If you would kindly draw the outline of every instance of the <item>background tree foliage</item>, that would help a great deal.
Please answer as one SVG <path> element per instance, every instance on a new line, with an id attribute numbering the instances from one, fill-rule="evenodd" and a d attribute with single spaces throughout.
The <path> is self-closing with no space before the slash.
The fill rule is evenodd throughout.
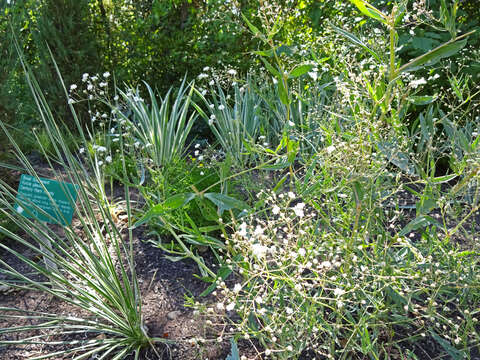
<path id="1" fill-rule="evenodd" d="M 195 78 L 207 66 L 222 70 L 233 68 L 242 73 L 261 65 L 250 52 L 259 48 L 259 43 L 247 29 L 241 15 L 245 15 L 257 26 L 278 16 L 283 26 L 274 39 L 277 45 L 285 44 L 284 55 L 292 57 L 293 61 L 313 60 L 311 55 L 322 56 L 322 47 L 338 47 L 329 24 L 350 28 L 368 35 L 372 30 L 370 22 L 362 17 L 348 1 L 322 0 L 304 0 L 267 2 L 258 0 L 66 0 L 0 0 L 0 117 L 19 128 L 29 128 L 36 123 L 36 115 L 13 44 L 13 32 L 17 36 L 28 61 L 36 71 L 39 82 L 58 117 L 70 122 L 66 100 L 49 53 L 50 48 L 64 78 L 67 87 L 80 81 L 83 73 L 95 74 L 110 71 L 115 77 L 117 84 L 127 83 L 134 86 L 141 80 L 147 81 L 162 92 L 181 81 L 186 74 L 189 79 Z M 450 34 L 433 32 L 425 25 L 418 24 L 416 40 L 405 42 L 402 53 L 407 59 L 419 51 L 425 51 L 444 41 Z M 479 11 L 474 0 L 460 2 L 458 16 L 461 32 L 478 27 Z M 391 1 L 373 1 L 379 8 L 391 6 Z M 440 0 L 430 0 L 431 7 L 438 10 Z M 471 43 L 473 48 L 479 45 L 479 33 Z M 465 69 L 474 74 L 477 68 Z M 329 59 L 333 67 L 336 61 Z"/>

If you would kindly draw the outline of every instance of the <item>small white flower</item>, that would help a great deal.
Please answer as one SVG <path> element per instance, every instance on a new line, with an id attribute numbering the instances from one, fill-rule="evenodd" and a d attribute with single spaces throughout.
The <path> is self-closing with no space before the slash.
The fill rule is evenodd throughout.
<path id="1" fill-rule="evenodd" d="M 212 126 L 213 124 L 215 119 L 215 115 L 213 113 L 210 117 L 210 119 L 208 121 L 209 126 Z"/>
<path id="2" fill-rule="evenodd" d="M 415 80 L 411 81 L 410 84 L 412 87 L 412 88 L 416 89 L 418 86 L 422 85 L 427 84 L 427 82 L 422 76 L 422 78 Z"/>
<path id="3" fill-rule="evenodd" d="M 203 68 L 203 72 L 204 71 L 206 72 L 210 70 L 210 67 L 207 66 Z"/>
<path id="4" fill-rule="evenodd" d="M 260 226 L 261 225 L 257 225 L 254 232 L 254 235 L 257 236 L 263 235 L 265 229 Z"/>
<path id="5" fill-rule="evenodd" d="M 202 172 L 201 170 L 200 175 L 203 176 L 204 174 L 203 170 Z"/>
<path id="6" fill-rule="evenodd" d="M 300 292 L 302 290 L 302 286 L 300 284 L 296 284 L 294 288 L 297 292 Z"/>
<path id="7" fill-rule="evenodd" d="M 216 306 L 218 310 L 223 310 L 224 308 L 224 304 L 220 302 L 219 304 L 218 302 Z"/>
<path id="8" fill-rule="evenodd" d="M 289 126 L 294 127 L 295 125 L 295 123 L 291 121 L 289 121 L 288 124 Z"/>
<path id="9" fill-rule="evenodd" d="M 276 205 L 272 208 L 272 213 L 276 215 L 279 214 L 280 210 L 280 207 Z"/>
<path id="10" fill-rule="evenodd" d="M 111 156 L 107 156 L 105 159 L 105 160 L 107 163 L 111 163 L 112 161 L 112 157 Z"/>
<path id="11" fill-rule="evenodd" d="M 110 76 L 110 72 L 107 71 L 103 73 L 103 77 L 105 78 L 109 78 Z"/>
<path id="12" fill-rule="evenodd" d="M 252 245 L 251 244 L 251 248 L 253 256 L 255 256 L 257 259 L 264 258 L 268 249 L 267 247 L 257 243 Z"/>
<path id="13" fill-rule="evenodd" d="M 209 83 L 210 86 L 213 86 L 215 83 L 214 79 L 213 81 L 212 79 Z"/>
<path id="14" fill-rule="evenodd" d="M 202 156 L 201 154 L 198 158 L 199 161 L 202 161 L 204 158 L 203 154 Z"/>
<path id="15" fill-rule="evenodd" d="M 68 104 L 72 104 L 76 102 L 72 99 L 70 97 L 68 100 Z"/>
<path id="16" fill-rule="evenodd" d="M 218 110 L 222 111 L 223 109 L 224 111 L 225 107 L 222 103 L 220 106 L 219 104 Z"/>
<path id="17" fill-rule="evenodd" d="M 107 85 L 107 83 L 105 82 L 100 82 L 99 85 L 101 87 L 106 87 Z"/>
<path id="18" fill-rule="evenodd" d="M 201 146 L 200 143 L 198 143 L 195 145 L 195 149 L 201 148 L 199 147 Z"/>
<path id="19" fill-rule="evenodd" d="M 92 84 L 88 84 L 87 86 L 87 90 L 89 91 L 93 90 L 93 85 Z"/>
<path id="20" fill-rule="evenodd" d="M 99 146 L 95 149 L 99 152 L 106 152 L 107 148 L 106 150 L 106 147 L 102 146 Z"/>
<path id="21" fill-rule="evenodd" d="M 99 161 L 98 164 L 98 166 L 102 166 L 103 165 L 103 161 Z"/>
<path id="22" fill-rule="evenodd" d="M 226 307 L 227 312 L 228 311 L 232 311 L 235 307 L 235 303 L 233 302 L 229 303 Z"/>
<path id="23" fill-rule="evenodd" d="M 208 77 L 208 75 L 204 73 L 202 73 L 200 74 L 196 77 L 200 80 Z"/>
<path id="24" fill-rule="evenodd" d="M 88 73 L 84 73 L 82 76 L 82 82 L 86 82 L 88 79 L 89 75 Z"/>
<path id="25" fill-rule="evenodd" d="M 229 69 L 227 73 L 230 75 L 235 76 L 237 73 L 237 71 L 233 69 Z"/>
<path id="26" fill-rule="evenodd" d="M 85 150 L 83 147 L 79 149 L 79 153 L 82 154 L 83 154 Z"/>
<path id="27" fill-rule="evenodd" d="M 247 236 L 247 226 L 245 222 L 242 222 L 242 223 L 239 228 L 240 228 L 240 231 L 238 233 L 240 236 L 245 237 Z"/>
<path id="28" fill-rule="evenodd" d="M 326 150 L 328 154 L 331 154 L 334 150 L 335 152 L 335 146 L 331 145 L 327 147 Z"/>
<path id="29" fill-rule="evenodd" d="M 116 95 L 114 97 L 114 101 L 118 101 L 119 97 L 120 96 Z"/>
<path id="30" fill-rule="evenodd" d="M 295 198 L 295 194 L 294 193 L 290 191 L 291 192 L 287 192 L 289 193 L 287 194 L 290 199 L 294 199 Z"/>
<path id="31" fill-rule="evenodd" d="M 72 91 L 76 89 L 77 89 L 77 85 L 76 84 L 72 84 L 70 87 L 70 91 Z"/>
<path id="32" fill-rule="evenodd" d="M 233 289 L 233 290 L 235 293 L 239 293 L 242 289 L 242 285 L 240 283 L 236 283 Z"/>
<path id="33" fill-rule="evenodd" d="M 338 297 L 339 296 L 341 296 L 346 293 L 345 292 L 343 289 L 339 288 L 335 288 L 334 293 L 334 295 Z"/>
<path id="34" fill-rule="evenodd" d="M 303 207 L 304 209 L 305 205 L 304 203 L 298 203 L 293 209 L 293 210 L 297 216 L 302 217 L 304 216 L 304 212 Z"/>
<path id="35" fill-rule="evenodd" d="M 300 248 L 298 251 L 298 255 L 304 257 L 306 254 L 306 250 L 304 248 Z"/>
<path id="36" fill-rule="evenodd" d="M 289 307 L 286 307 L 285 310 L 288 315 L 291 315 L 293 313 L 293 309 Z"/>

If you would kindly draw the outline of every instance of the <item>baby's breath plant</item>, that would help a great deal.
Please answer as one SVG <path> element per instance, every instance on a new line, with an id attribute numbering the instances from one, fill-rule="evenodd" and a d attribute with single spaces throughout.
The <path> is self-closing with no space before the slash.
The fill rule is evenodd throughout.
<path id="1" fill-rule="evenodd" d="M 474 320 L 479 300 L 478 287 L 480 280 L 477 270 L 479 265 L 478 258 L 464 253 L 452 244 L 439 242 L 435 234 L 431 233 L 426 243 L 414 243 L 411 239 L 381 230 L 374 234 L 360 228 L 355 232 L 337 225 L 336 196 L 332 193 L 325 202 L 330 220 L 321 221 L 323 208 L 302 202 L 294 192 L 280 193 L 264 192 L 258 195 L 265 205 L 264 216 L 253 215 L 238 222 L 227 240 L 232 251 L 224 254 L 224 260 L 237 275 L 236 280 L 217 283 L 217 304 L 202 305 L 192 299 L 190 304 L 217 326 L 223 324 L 225 330 L 222 336 L 258 340 L 262 346 L 261 356 L 276 359 L 297 359 L 306 353 L 337 359 L 368 356 L 378 359 L 388 356 L 390 349 L 398 347 L 403 350 L 413 348 L 426 337 L 437 339 L 444 347 L 446 351 L 466 355 L 471 347 L 479 345 Z M 353 194 L 344 194 L 347 206 L 353 199 Z"/>

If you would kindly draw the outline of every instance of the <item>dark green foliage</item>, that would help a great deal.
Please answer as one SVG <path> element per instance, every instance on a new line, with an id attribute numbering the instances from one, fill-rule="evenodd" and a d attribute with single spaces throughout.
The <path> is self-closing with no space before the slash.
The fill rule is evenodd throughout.
<path id="1" fill-rule="evenodd" d="M 147 200 L 148 207 L 152 207 L 161 203 L 175 195 L 193 192 L 195 187 L 199 192 L 218 182 L 220 177 L 214 168 L 206 168 L 196 161 L 192 163 L 190 160 L 180 159 L 170 166 L 158 170 L 150 169 L 150 178 L 146 185 L 140 189 Z M 219 217 L 216 208 L 211 202 L 204 198 L 200 199 L 196 198 L 180 209 L 174 211 L 168 215 L 171 219 L 173 224 L 180 226 L 189 226 L 188 217 L 193 220 L 196 226 L 201 227 L 216 225 Z M 220 185 L 216 185 L 208 191 L 215 192 L 220 192 Z"/>
<path id="2" fill-rule="evenodd" d="M 101 70 L 101 58 L 98 45 L 91 24 L 91 15 L 89 5 L 90 0 L 69 1 L 61 0 L 53 0 L 33 1 L 25 0 L 16 2 L 6 10 L 6 14 L 1 25 L 3 31 L 0 51 L 7 56 L 1 58 L 5 65 L 0 71 L 0 77 L 2 81 L 0 87 L 0 109 L 6 109 L 7 117 L 14 126 L 24 131 L 30 131 L 32 127 L 39 123 L 38 115 L 23 74 L 14 46 L 14 36 L 18 40 L 27 61 L 35 71 L 38 81 L 55 116 L 66 124 L 72 124 L 72 121 L 65 92 L 58 78 L 52 59 L 52 54 L 63 76 L 66 87 L 78 82 L 84 72 L 96 72 Z"/>

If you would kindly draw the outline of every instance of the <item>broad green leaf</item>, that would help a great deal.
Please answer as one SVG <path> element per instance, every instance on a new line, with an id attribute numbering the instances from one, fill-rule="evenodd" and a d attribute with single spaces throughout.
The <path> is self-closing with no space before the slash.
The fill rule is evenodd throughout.
<path id="1" fill-rule="evenodd" d="M 260 168 L 263 170 L 279 170 L 284 169 L 290 166 L 293 163 L 286 161 L 284 161 L 279 163 L 270 165 L 265 165 Z"/>
<path id="2" fill-rule="evenodd" d="M 164 210 L 166 211 L 173 210 L 180 208 L 184 206 L 196 197 L 196 193 L 180 193 L 182 194 L 177 194 L 165 200 L 165 201 L 162 205 Z"/>
<path id="3" fill-rule="evenodd" d="M 442 225 L 436 220 L 432 217 L 427 215 L 423 215 L 416 218 L 409 223 L 400 231 L 398 235 L 400 236 L 404 236 L 412 231 L 432 225 L 438 228 L 442 229 Z"/>
<path id="4" fill-rule="evenodd" d="M 464 251 L 460 252 L 454 256 L 458 258 L 460 257 L 475 256 L 480 256 L 480 252 L 478 252 L 471 250 L 467 250 L 469 251 Z"/>
<path id="5" fill-rule="evenodd" d="M 141 219 L 136 222 L 132 227 L 135 228 L 146 223 L 152 219 L 161 215 L 165 213 L 182 207 L 195 198 L 196 194 L 192 193 L 181 193 L 173 196 L 167 199 L 164 203 L 155 205 L 148 210 Z"/>
<path id="6" fill-rule="evenodd" d="M 415 168 L 409 158 L 408 154 L 400 151 L 396 145 L 396 144 L 384 142 L 385 143 L 379 143 L 378 146 L 379 150 L 383 153 L 388 161 L 395 165 L 408 174 L 413 175 L 415 174 Z"/>
<path id="7" fill-rule="evenodd" d="M 367 46 L 367 45 L 354 35 L 340 28 L 333 26 L 332 26 L 335 31 L 349 40 L 356 45 L 360 46 L 361 47 L 372 55 L 377 61 L 381 62 L 381 59 L 379 55 L 374 51 Z"/>
<path id="8" fill-rule="evenodd" d="M 276 193 L 283 185 L 288 178 L 289 176 L 289 174 L 287 174 L 283 176 L 280 180 L 275 186 L 272 191 Z"/>
<path id="9" fill-rule="evenodd" d="M 456 349 L 449 341 L 441 337 L 432 330 L 428 330 L 437 343 L 439 343 L 442 347 L 448 354 L 452 360 L 462 360 L 466 358 L 465 353 Z"/>
<path id="10" fill-rule="evenodd" d="M 432 95 L 434 96 L 411 96 L 407 98 L 408 101 L 416 105 L 425 105 L 429 104 L 433 102 L 437 99 L 437 95 Z"/>
<path id="11" fill-rule="evenodd" d="M 236 341 L 232 338 L 230 339 L 231 345 L 231 352 L 226 359 L 227 360 L 240 360 L 239 350 Z"/>
<path id="12" fill-rule="evenodd" d="M 249 327 L 253 330 L 258 332 L 259 326 L 257 319 L 257 318 L 253 312 L 250 312 L 248 318 Z"/>
<path id="13" fill-rule="evenodd" d="M 224 210 L 238 209 L 240 210 L 249 209 L 248 205 L 244 202 L 233 198 L 229 196 L 219 193 L 207 193 L 203 196 L 208 199 L 218 206 L 219 211 L 220 215 Z"/>
<path id="14" fill-rule="evenodd" d="M 307 64 L 303 64 L 305 65 L 300 65 L 296 67 L 290 72 L 289 77 L 290 78 L 296 78 L 301 76 L 305 74 L 311 70 L 314 66 L 315 65 Z"/>
<path id="15" fill-rule="evenodd" d="M 386 22 L 387 16 L 364 0 L 350 0 L 363 14 L 367 16 L 377 20 L 385 24 L 386 24 Z"/>
<path id="16" fill-rule="evenodd" d="M 467 44 L 467 39 L 460 40 L 474 33 L 476 31 L 472 31 L 457 38 L 453 39 L 418 57 L 412 60 L 398 69 L 397 75 L 406 71 L 419 69 L 425 65 L 430 65 L 435 63 L 443 58 L 448 57 L 453 55 L 463 48 Z"/>
<path id="17" fill-rule="evenodd" d="M 418 215 L 419 214 L 426 214 L 433 210 L 433 209 L 437 207 L 437 203 L 434 199 L 428 198 L 422 198 L 421 200 L 416 203 L 416 207 Z"/>
<path id="18" fill-rule="evenodd" d="M 265 66 L 270 73 L 280 82 L 281 82 L 282 77 L 278 70 L 275 69 L 266 59 L 262 58 L 261 57 L 262 62 L 266 65 Z"/>
<path id="19" fill-rule="evenodd" d="M 184 235 L 183 237 L 186 241 L 187 242 L 193 245 L 202 246 L 212 246 L 215 248 L 225 248 L 225 244 L 219 240 L 213 237 L 205 235 Z"/>
<path id="20" fill-rule="evenodd" d="M 196 204 L 200 210 L 203 218 L 209 221 L 214 221 L 214 222 L 218 221 L 219 215 L 217 211 L 217 207 L 216 207 L 209 201 L 207 201 L 203 198 L 199 198 L 195 199 Z"/>
<path id="21" fill-rule="evenodd" d="M 408 304 L 408 302 L 406 298 L 402 296 L 390 286 L 388 286 L 385 288 L 387 296 L 397 305 L 397 306 L 402 307 L 407 304 Z"/>
<path id="22" fill-rule="evenodd" d="M 263 35 L 258 28 L 251 23 L 243 13 L 242 16 L 247 25 L 252 33 L 256 36 L 260 36 L 263 40 L 264 36 Z"/>
<path id="23" fill-rule="evenodd" d="M 449 174 L 451 175 L 447 175 L 433 178 L 431 181 L 432 181 L 432 183 L 438 184 L 445 183 L 450 181 L 458 176 L 457 174 Z"/>
<path id="24" fill-rule="evenodd" d="M 422 50 L 422 52 L 426 52 L 432 50 L 435 46 L 439 44 L 438 40 L 426 37 L 417 36 L 412 39 L 412 46 L 416 49 Z"/>
<path id="25" fill-rule="evenodd" d="M 290 100 L 289 100 L 287 91 L 283 82 L 283 80 L 284 79 L 280 78 L 277 84 L 278 84 L 279 97 L 282 103 L 286 106 L 287 106 L 290 104 Z"/>
<path id="26" fill-rule="evenodd" d="M 265 51 L 261 50 L 256 50 L 258 51 L 253 51 L 254 54 L 261 56 L 269 57 L 273 56 L 273 50 L 269 50 Z"/>
<path id="27" fill-rule="evenodd" d="M 224 265 L 218 270 L 217 275 L 215 281 L 204 291 L 200 294 L 200 298 L 208 295 L 216 289 L 217 285 L 217 280 L 221 279 L 223 281 L 232 273 L 232 269 L 228 266 Z"/>
<path id="28" fill-rule="evenodd" d="M 358 181 L 354 181 L 353 186 L 355 201 L 358 206 L 363 200 L 365 192 L 364 191 L 360 182 Z"/>

